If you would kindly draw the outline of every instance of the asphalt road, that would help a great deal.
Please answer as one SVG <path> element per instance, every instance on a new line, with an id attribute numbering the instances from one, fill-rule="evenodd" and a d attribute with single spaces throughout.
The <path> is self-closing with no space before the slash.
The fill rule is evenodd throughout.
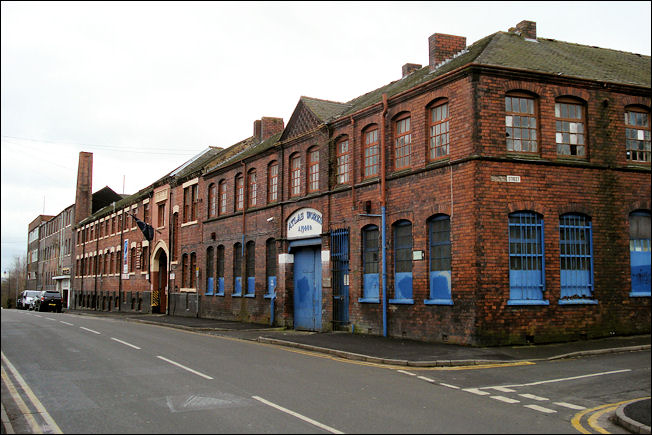
<path id="1" fill-rule="evenodd" d="M 235 433 L 570 433 L 598 426 L 612 433 L 627 433 L 608 424 L 607 414 L 599 414 L 614 404 L 650 395 L 650 351 L 645 351 L 542 363 L 483 368 L 473 367 L 426 369 L 397 368 L 343 360 L 308 352 L 118 320 L 60 314 L 2 310 L 2 405 L 14 430 L 18 433 Z M 22 397 L 33 421 L 26 418 L 15 397 Z"/>

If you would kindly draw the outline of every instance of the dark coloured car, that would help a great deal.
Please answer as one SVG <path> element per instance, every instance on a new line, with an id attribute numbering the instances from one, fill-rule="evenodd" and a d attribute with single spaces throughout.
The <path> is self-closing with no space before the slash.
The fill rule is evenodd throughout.
<path id="1" fill-rule="evenodd" d="M 51 311 L 62 312 L 62 297 L 58 291 L 41 291 L 37 297 L 34 303 L 34 311 Z"/>

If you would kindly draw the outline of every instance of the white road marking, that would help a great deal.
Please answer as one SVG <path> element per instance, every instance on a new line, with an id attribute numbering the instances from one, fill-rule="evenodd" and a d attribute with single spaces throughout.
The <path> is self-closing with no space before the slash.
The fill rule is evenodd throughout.
<path id="1" fill-rule="evenodd" d="M 397 372 L 405 374 L 412 376 L 417 376 L 415 375 L 417 374 L 413 373 L 407 371 L 401 370 L 397 370 Z"/>
<path id="2" fill-rule="evenodd" d="M 80 329 L 81 329 L 97 334 L 101 334 L 100 332 L 90 329 L 84 327 L 80 327 Z"/>
<path id="3" fill-rule="evenodd" d="M 113 337 L 110 338 L 115 341 L 133 348 L 136 349 L 140 350 L 141 348 L 132 344 L 129 343 Z"/>
<path id="4" fill-rule="evenodd" d="M 267 405 L 286 413 L 291 415 L 304 421 L 327 431 L 336 434 L 341 434 L 345 433 L 307 417 L 264 399 L 258 396 L 253 396 L 251 397 Z"/>
<path id="5" fill-rule="evenodd" d="M 554 404 L 560 406 L 576 410 L 582 410 L 586 409 L 585 407 L 564 402 L 554 402 Z"/>
<path id="6" fill-rule="evenodd" d="M 547 413 L 555 413 L 558 411 L 543 407 L 542 407 L 538 405 L 524 405 L 524 407 L 532 409 L 540 412 Z"/>
<path id="7" fill-rule="evenodd" d="M 518 387 L 538 385 L 549 383 L 552 383 L 579 379 L 598 376 L 628 372 L 632 369 L 622 369 L 624 370 L 619 370 L 604 372 L 575 376 L 571 377 L 554 379 L 534 382 L 522 384 L 517 384 L 501 386 L 481 387 L 484 388 L 493 388 L 491 389 Z"/>
<path id="8" fill-rule="evenodd" d="M 515 390 L 505 387 L 501 387 L 498 386 L 494 387 L 490 387 L 493 389 L 502 392 L 506 392 L 508 393 L 515 392 Z"/>
<path id="9" fill-rule="evenodd" d="M 455 389 L 460 389 L 460 387 L 444 383 L 440 383 L 440 385 L 450 388 Z"/>
<path id="10" fill-rule="evenodd" d="M 161 359 L 169 363 L 195 374 L 209 380 L 213 380 L 213 378 L 209 376 L 194 370 L 174 361 L 173 361 L 161 356 L 157 356 L 157 358 Z"/>
<path id="11" fill-rule="evenodd" d="M 550 399 L 530 394 L 519 394 L 519 396 L 529 399 L 535 400 L 538 401 L 547 401 Z"/>
<path id="12" fill-rule="evenodd" d="M 490 398 L 501 401 L 503 402 L 512 404 L 513 403 L 519 403 L 520 401 L 515 399 L 507 398 L 509 397 L 499 396 L 490 396 Z"/>
<path id="13" fill-rule="evenodd" d="M 47 320 L 53 321 L 57 321 L 57 320 L 53 318 L 45 317 Z"/>
<path id="14" fill-rule="evenodd" d="M 59 322 L 70 326 L 75 326 L 71 323 L 63 321 L 59 321 Z"/>
<path id="15" fill-rule="evenodd" d="M 465 388 L 467 389 L 463 389 L 463 391 L 466 391 L 474 394 L 481 395 L 488 395 L 491 393 L 484 391 L 483 391 L 477 388 Z"/>
<path id="16" fill-rule="evenodd" d="M 432 379 L 424 376 L 418 376 L 418 378 L 428 382 L 434 383 L 436 381 Z"/>

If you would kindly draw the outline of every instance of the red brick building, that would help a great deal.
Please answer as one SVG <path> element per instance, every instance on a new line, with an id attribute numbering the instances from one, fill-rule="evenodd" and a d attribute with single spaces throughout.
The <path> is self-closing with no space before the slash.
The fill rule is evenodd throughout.
<path id="1" fill-rule="evenodd" d="M 172 314 L 250 321 L 318 331 L 346 328 L 357 332 L 476 345 L 543 342 L 650 332 L 650 105 L 650 57 L 536 37 L 536 23 L 525 20 L 507 32 L 496 32 L 468 46 L 464 37 L 436 34 L 429 37 L 429 65 L 404 64 L 402 78 L 345 103 L 301 97 L 286 127 L 278 117 L 256 120 L 253 136 L 227 149 L 196 158 L 112 210 L 101 211 L 82 223 L 83 231 L 145 205 L 161 204 L 166 217 L 156 225 L 157 234 L 148 253 L 160 299 L 166 284 L 169 301 L 154 304 L 143 266 L 134 261 L 135 277 L 117 285 L 126 309 L 139 309 L 134 296 Z M 78 252 L 79 259 L 95 258 L 125 244 L 113 230 L 108 240 Z M 128 240 L 137 257 L 144 247 L 137 227 L 131 223 Z M 87 290 L 97 279 L 96 273 L 80 280 Z"/>

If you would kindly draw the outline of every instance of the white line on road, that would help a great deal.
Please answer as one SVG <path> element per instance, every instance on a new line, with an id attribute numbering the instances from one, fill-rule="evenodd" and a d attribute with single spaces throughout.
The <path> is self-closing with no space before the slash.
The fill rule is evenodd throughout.
<path id="1" fill-rule="evenodd" d="M 213 378 L 209 376 L 194 370 L 174 361 L 173 361 L 161 356 L 157 356 L 157 358 L 161 359 L 169 363 L 179 367 L 192 373 L 202 377 L 209 380 L 213 380 Z"/>
<path id="2" fill-rule="evenodd" d="M 455 389 L 459 389 L 461 388 L 457 386 L 444 383 L 440 383 L 440 385 L 450 388 Z"/>
<path id="3" fill-rule="evenodd" d="M 267 405 L 300 419 L 313 425 L 332 433 L 337 434 L 342 434 L 345 433 L 324 424 L 318 422 L 308 417 L 307 417 L 264 399 L 258 396 L 253 396 L 251 397 Z"/>
<path id="4" fill-rule="evenodd" d="M 418 378 L 423 380 L 429 382 L 433 383 L 436 382 L 435 380 L 424 376 L 418 376 Z"/>
<path id="5" fill-rule="evenodd" d="M 81 329 L 97 334 L 101 334 L 100 332 L 90 329 L 84 327 L 80 327 L 80 329 Z"/>
<path id="6" fill-rule="evenodd" d="M 397 372 L 412 376 L 417 376 L 415 375 L 417 374 L 413 373 L 407 371 L 401 370 L 397 370 Z"/>
<path id="7" fill-rule="evenodd" d="M 126 345 L 135 349 L 136 349 L 140 350 L 141 348 L 132 344 L 129 343 L 113 337 L 111 337 L 111 340 L 113 340 L 122 344 Z"/>
<path id="8" fill-rule="evenodd" d="M 564 402 L 554 402 L 554 404 L 560 406 L 576 410 L 582 410 L 586 409 L 585 407 Z"/>
<path id="9" fill-rule="evenodd" d="M 59 322 L 70 326 L 75 326 L 71 323 L 63 321 L 59 321 Z"/>
<path id="10" fill-rule="evenodd" d="M 538 385 L 549 383 L 560 382 L 569 380 L 573 380 L 591 377 L 607 375 L 612 374 L 622 373 L 631 371 L 631 369 L 622 369 L 624 370 L 619 370 L 604 372 L 576 376 L 564 378 L 553 379 L 549 380 L 532 382 L 530 383 L 500 386 L 482 387 L 485 388 L 490 388 L 494 389 L 503 388 L 518 387 Z"/>
<path id="11" fill-rule="evenodd" d="M 558 411 L 543 407 L 542 407 L 538 405 L 524 405 L 524 407 L 532 409 L 540 412 L 547 413 L 555 413 Z"/>
<path id="12" fill-rule="evenodd" d="M 53 321 L 57 321 L 57 320 L 53 318 L 45 317 L 47 320 Z"/>
<path id="13" fill-rule="evenodd" d="M 495 386 L 497 387 L 490 387 L 493 389 L 502 392 L 514 392 L 515 390 L 505 387 L 501 387 Z"/>
<path id="14" fill-rule="evenodd" d="M 479 395 L 488 395 L 491 393 L 484 391 L 483 391 L 477 388 L 467 388 L 462 390 L 464 391 Z"/>
<path id="15" fill-rule="evenodd" d="M 519 394 L 519 396 L 529 399 L 535 400 L 538 401 L 547 401 L 550 399 L 530 394 Z"/>
<path id="16" fill-rule="evenodd" d="M 507 403 L 519 403 L 520 401 L 515 399 L 507 398 L 509 397 L 499 396 L 490 396 L 490 398 L 501 401 Z"/>

